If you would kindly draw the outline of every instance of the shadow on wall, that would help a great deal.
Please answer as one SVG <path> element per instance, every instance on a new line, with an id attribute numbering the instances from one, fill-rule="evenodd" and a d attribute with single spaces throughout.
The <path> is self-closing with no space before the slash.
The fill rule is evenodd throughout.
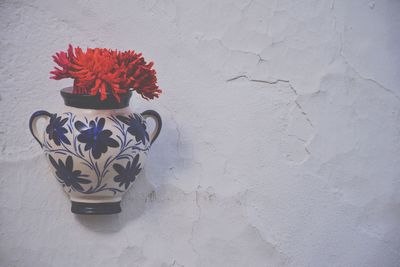
<path id="1" fill-rule="evenodd" d="M 75 218 L 84 226 L 89 229 L 96 232 L 112 233 L 117 232 L 123 228 L 127 223 L 140 217 L 149 206 L 147 204 L 154 194 L 155 187 L 150 182 L 143 169 L 143 171 L 137 178 L 133 185 L 126 193 L 123 197 L 121 204 L 122 211 L 118 214 L 104 215 L 83 215 L 75 214 Z"/>
<path id="2" fill-rule="evenodd" d="M 141 216 L 147 210 L 152 208 L 152 203 L 156 198 L 156 188 L 153 180 L 146 175 L 146 168 L 151 168 L 156 169 L 152 172 L 160 183 L 168 183 L 169 180 L 174 178 L 171 169 L 181 170 L 184 166 L 181 156 L 180 158 L 177 144 L 179 143 L 179 150 L 184 152 L 185 148 L 180 142 L 180 137 L 177 133 L 178 129 L 174 124 L 174 120 L 172 118 L 172 114 L 168 117 L 163 114 L 163 126 L 160 135 L 151 148 L 146 162 L 146 166 L 139 175 L 131 188 L 127 191 L 123 197 L 121 204 L 122 211 L 118 214 L 108 215 L 83 215 L 75 214 L 76 220 L 88 229 L 96 232 L 109 233 L 119 232 L 125 225 Z M 179 134 L 183 134 L 180 129 Z"/>

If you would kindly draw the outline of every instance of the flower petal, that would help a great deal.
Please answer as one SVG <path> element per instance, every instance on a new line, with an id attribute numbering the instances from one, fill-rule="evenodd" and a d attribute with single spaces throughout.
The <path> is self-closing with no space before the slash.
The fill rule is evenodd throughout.
<path id="1" fill-rule="evenodd" d="M 110 138 L 108 138 L 107 142 L 107 146 L 112 147 L 119 147 L 119 143 L 114 139 Z"/>
<path id="2" fill-rule="evenodd" d="M 58 169 L 58 167 L 59 167 L 57 163 L 51 155 L 49 155 L 49 159 L 54 168 Z"/>
<path id="3" fill-rule="evenodd" d="M 117 119 L 126 124 L 129 125 L 129 123 L 130 119 L 126 117 L 119 115 L 118 114 Z"/>
<path id="4" fill-rule="evenodd" d="M 104 128 L 105 123 L 105 119 L 104 118 L 100 118 L 97 125 L 97 130 L 100 131 Z"/>
<path id="5" fill-rule="evenodd" d="M 124 168 L 122 165 L 116 163 L 112 165 L 114 166 L 113 167 L 117 173 L 122 174 L 123 174 L 125 169 Z"/>
<path id="6" fill-rule="evenodd" d="M 67 137 L 63 134 L 61 134 L 58 136 L 61 141 L 66 144 L 70 145 L 71 144 Z"/>
<path id="7" fill-rule="evenodd" d="M 81 178 L 76 178 L 75 181 L 79 182 L 77 183 L 85 184 L 89 184 L 92 182 L 90 180 Z"/>
<path id="8" fill-rule="evenodd" d="M 68 170 L 72 171 L 73 169 L 73 161 L 71 156 L 68 156 L 66 160 L 66 165 L 65 165 L 67 170 Z"/>
<path id="9" fill-rule="evenodd" d="M 137 154 L 134 158 L 132 162 L 132 166 L 136 166 L 138 164 L 139 158 L 139 154 Z"/>
<path id="10" fill-rule="evenodd" d="M 79 121 L 76 121 L 74 125 L 76 129 L 80 132 L 84 129 L 88 127 L 82 122 L 78 120 Z"/>
<path id="11" fill-rule="evenodd" d="M 73 185 L 72 183 L 72 187 L 78 191 L 80 192 L 84 190 L 82 186 L 78 183 L 74 183 Z"/>
<path id="12" fill-rule="evenodd" d="M 100 158 L 102 153 L 101 151 L 101 147 L 99 146 L 94 146 L 92 150 L 93 157 L 96 159 L 99 159 Z"/>
<path id="13" fill-rule="evenodd" d="M 60 126 L 63 126 L 68 120 L 68 118 L 65 118 L 60 121 Z M 61 118 L 61 117 L 60 116 L 60 118 Z"/>

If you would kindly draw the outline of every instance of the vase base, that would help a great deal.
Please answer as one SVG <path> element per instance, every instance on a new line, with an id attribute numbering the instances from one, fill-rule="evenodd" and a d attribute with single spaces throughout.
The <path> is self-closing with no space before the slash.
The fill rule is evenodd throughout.
<path id="1" fill-rule="evenodd" d="M 120 213 L 121 211 L 120 202 L 116 202 L 96 203 L 87 203 L 71 201 L 72 205 L 71 206 L 71 212 L 76 214 L 93 215 L 98 215 L 113 214 Z"/>

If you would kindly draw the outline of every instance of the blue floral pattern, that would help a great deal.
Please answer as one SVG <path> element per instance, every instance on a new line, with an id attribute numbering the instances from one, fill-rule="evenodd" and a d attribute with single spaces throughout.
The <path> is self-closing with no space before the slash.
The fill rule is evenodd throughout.
<path id="1" fill-rule="evenodd" d="M 50 140 L 53 140 L 56 145 L 60 145 L 61 143 L 62 142 L 66 144 L 71 144 L 67 137 L 65 135 L 68 131 L 64 126 L 68 119 L 69 118 L 64 118 L 63 120 L 61 116 L 57 116 L 57 114 L 53 114 L 51 115 L 49 124 L 46 128 L 46 132 L 48 135 Z"/>
<path id="2" fill-rule="evenodd" d="M 149 138 L 144 120 L 140 116 L 133 114 L 126 117 L 122 116 L 98 117 L 88 120 L 85 116 L 82 120 L 77 120 L 75 115 L 69 112 L 57 116 L 55 113 L 51 118 L 50 122 L 46 129 L 49 138 L 43 142 L 43 148 L 52 166 L 54 167 L 57 180 L 67 189 L 77 191 L 84 194 L 92 194 L 104 191 L 109 191 L 115 194 L 120 192 L 124 192 L 135 179 L 141 170 L 141 165 L 140 160 L 143 155 L 147 154 L 150 146 Z M 83 175 L 81 170 L 74 170 L 74 162 L 88 167 Z M 110 155 L 105 154 L 110 147 L 118 150 Z M 106 118 L 110 123 L 106 129 Z M 48 141 L 53 140 L 56 147 Z M 110 127 L 116 129 L 112 132 Z M 89 154 L 83 152 L 87 150 Z"/>
<path id="3" fill-rule="evenodd" d="M 80 191 L 80 192 L 84 190 L 81 184 L 87 184 L 91 183 L 91 181 L 87 179 L 82 178 L 84 177 L 88 177 L 88 175 L 81 174 L 81 170 L 73 170 L 73 161 L 71 156 L 68 156 L 65 163 L 60 159 L 59 158 L 58 163 L 57 163 L 51 155 L 49 155 L 49 159 L 51 163 L 56 170 L 56 175 L 62 184 L 68 187 L 71 187 L 73 190 Z"/>
<path id="4" fill-rule="evenodd" d="M 109 130 L 103 130 L 105 123 L 105 118 L 101 118 L 98 120 L 94 120 L 90 121 L 88 125 L 87 125 L 80 121 L 75 122 L 75 127 L 80 133 L 77 138 L 80 143 L 85 143 L 85 151 L 91 150 L 92 154 L 95 159 L 99 159 L 102 153 L 106 153 L 109 147 L 119 147 L 118 143 L 115 139 L 111 138 L 112 132 Z"/>
<path id="5" fill-rule="evenodd" d="M 149 135 L 146 130 L 146 124 L 143 118 L 136 114 L 132 114 L 134 115 L 129 115 L 128 117 L 122 116 L 117 116 L 118 120 L 129 126 L 127 130 L 131 135 L 135 136 L 136 141 L 138 142 L 142 141 L 144 145 L 149 139 Z"/>
<path id="6" fill-rule="evenodd" d="M 118 183 L 119 183 L 119 187 L 123 186 L 124 185 L 126 190 L 129 187 L 130 183 L 134 182 L 136 178 L 136 176 L 140 173 L 141 169 L 141 164 L 138 163 L 139 159 L 139 155 L 136 155 L 132 162 L 128 161 L 125 167 L 119 164 L 113 164 L 113 167 L 118 174 L 118 175 L 114 177 L 114 181 Z"/>

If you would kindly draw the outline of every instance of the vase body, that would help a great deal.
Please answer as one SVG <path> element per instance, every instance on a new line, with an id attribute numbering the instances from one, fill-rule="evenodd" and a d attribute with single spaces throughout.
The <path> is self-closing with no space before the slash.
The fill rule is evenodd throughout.
<path id="1" fill-rule="evenodd" d="M 151 145 L 157 137 L 161 128 L 161 117 L 154 111 L 146 111 L 140 114 L 134 113 L 129 106 L 130 93 L 123 98 L 119 103 L 115 102 L 105 105 L 92 96 L 81 97 L 71 94 L 71 88 L 62 89 L 65 105 L 63 112 L 58 114 L 45 111 L 38 111 L 33 114 L 30 121 L 30 128 L 33 135 L 41 146 L 51 169 L 57 181 L 63 186 L 64 190 L 69 196 L 72 202 L 71 211 L 80 214 L 109 214 L 121 212 L 120 202 L 123 195 L 131 186 L 144 166 L 145 161 Z M 36 121 L 40 118 L 46 118 L 47 122 L 42 134 L 36 128 Z M 148 132 L 146 118 L 155 119 L 156 127 L 152 133 Z"/>

